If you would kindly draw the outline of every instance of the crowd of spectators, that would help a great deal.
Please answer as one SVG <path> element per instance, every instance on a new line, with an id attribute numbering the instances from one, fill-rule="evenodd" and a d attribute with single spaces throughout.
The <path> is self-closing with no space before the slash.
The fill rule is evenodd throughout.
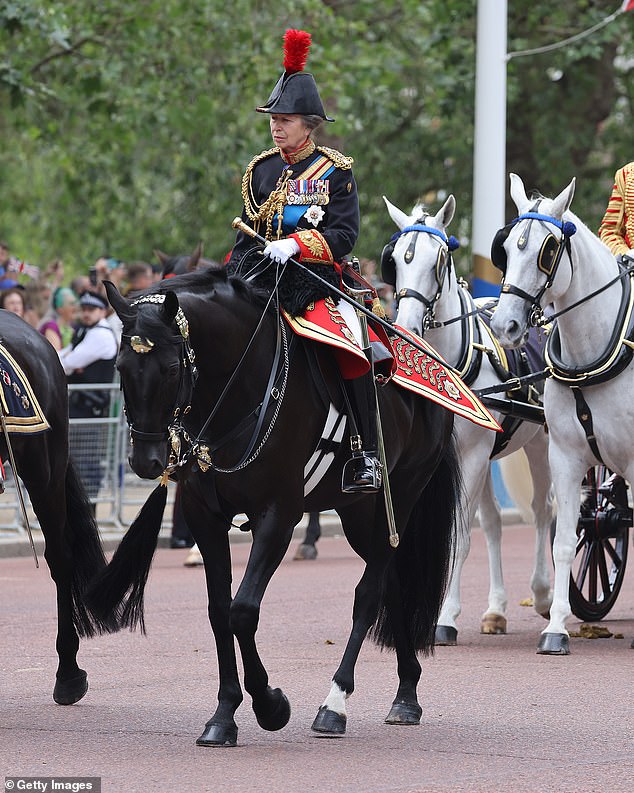
<path id="1" fill-rule="evenodd" d="M 69 414 L 71 418 L 92 419 L 108 416 L 110 395 L 103 385 L 112 381 L 116 354 L 121 334 L 120 321 L 107 302 L 103 279 L 111 280 L 122 293 L 128 295 L 151 286 L 153 282 L 160 279 L 160 269 L 145 262 L 136 262 L 126 265 L 123 261 L 107 256 L 99 257 L 85 273 L 66 280 L 63 262 L 57 258 L 44 268 L 27 264 L 12 255 L 8 244 L 0 241 L 0 307 L 18 315 L 40 332 L 57 351 L 69 383 L 74 385 L 69 394 Z M 97 432 L 105 428 L 91 424 L 77 424 L 73 429 L 73 459 L 95 510 L 103 475 Z"/>
<path id="2" fill-rule="evenodd" d="M 73 332 L 81 322 L 79 308 L 79 301 L 82 294 L 90 290 L 106 296 L 102 281 L 106 279 L 112 281 L 124 295 L 147 288 L 160 279 L 161 267 L 147 262 L 137 261 L 127 264 L 109 256 L 100 256 L 84 273 L 71 278 L 65 278 L 63 261 L 55 259 L 45 267 L 30 265 L 12 255 L 8 243 L 0 241 L 0 306 L 19 315 L 44 335 L 58 351 L 70 344 Z M 108 310 L 108 321 L 112 323 L 116 332 L 116 317 L 112 320 L 112 312 Z"/>

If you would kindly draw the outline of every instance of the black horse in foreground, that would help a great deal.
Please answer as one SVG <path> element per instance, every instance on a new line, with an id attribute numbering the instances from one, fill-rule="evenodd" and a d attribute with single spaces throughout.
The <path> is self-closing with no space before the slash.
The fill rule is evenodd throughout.
<path id="1" fill-rule="evenodd" d="M 109 299 L 124 325 L 118 363 L 133 442 L 130 464 L 138 475 L 152 480 L 168 469 L 182 482 L 182 501 L 186 519 L 205 561 L 210 622 L 215 636 L 219 669 L 219 703 L 196 743 L 209 747 L 237 744 L 236 710 L 242 701 L 234 639 L 238 642 L 244 669 L 244 685 L 261 728 L 280 730 L 290 719 L 290 704 L 281 689 L 271 687 L 255 642 L 261 604 L 267 586 L 289 546 L 293 529 L 305 511 L 336 509 L 349 543 L 367 564 L 355 593 L 352 631 L 330 691 L 313 724 L 313 731 L 342 735 L 346 724 L 345 698 L 354 690 L 354 667 L 363 642 L 369 632 L 379 645 L 397 650 L 399 685 L 387 723 L 418 725 L 422 711 L 416 694 L 421 668 L 416 655 L 433 651 L 434 629 L 450 566 L 459 478 L 452 437 L 453 413 L 391 384 L 380 389 L 380 403 L 396 520 L 401 543 L 394 549 L 389 542 L 383 493 L 355 495 L 341 493 L 342 466 L 351 454 L 347 432 L 338 446 L 331 438 L 326 446 L 335 456 L 323 479 L 305 497 L 305 468 L 320 443 L 329 412 L 335 407 L 343 414 L 342 384 L 333 359 L 292 334 L 279 314 L 257 288 L 223 271 L 205 270 L 161 282 L 131 304 L 106 282 Z M 119 615 L 128 626 L 143 625 L 143 592 L 159 532 L 166 487 L 159 484 L 126 534 L 106 572 L 91 588 L 89 603 L 101 620 Z M 252 532 L 252 547 L 243 579 L 232 598 L 229 529 L 235 514 L 247 514 Z"/>
<path id="2" fill-rule="evenodd" d="M 68 402 L 66 377 L 54 348 L 42 335 L 13 313 L 0 310 L 0 364 L 5 391 L 5 405 L 16 392 L 30 412 L 36 400 L 49 427 L 38 433 L 12 430 L 24 419 L 21 415 L 10 425 L 9 436 L 16 467 L 14 474 L 20 477 L 26 487 L 45 540 L 45 558 L 56 586 L 58 628 L 56 646 L 59 660 L 53 697 L 58 704 L 73 704 L 84 696 L 88 688 L 86 672 L 78 667 L 76 658 L 79 647 L 79 636 L 86 637 L 118 629 L 116 616 L 101 620 L 90 615 L 82 601 L 88 581 L 106 566 L 97 527 L 87 496 L 69 457 Z M 9 455 L 4 432 L 0 432 L 0 458 L 6 462 Z"/>

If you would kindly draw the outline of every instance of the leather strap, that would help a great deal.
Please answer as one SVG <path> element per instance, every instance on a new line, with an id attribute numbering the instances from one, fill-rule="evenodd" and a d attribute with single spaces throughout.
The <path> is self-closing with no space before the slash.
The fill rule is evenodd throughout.
<path id="1" fill-rule="evenodd" d="M 590 409 L 580 388 L 576 386 L 570 386 L 575 398 L 577 417 L 585 433 L 589 445 L 594 455 L 600 463 L 605 464 L 600 453 L 595 435 L 594 434 L 592 417 Z"/>

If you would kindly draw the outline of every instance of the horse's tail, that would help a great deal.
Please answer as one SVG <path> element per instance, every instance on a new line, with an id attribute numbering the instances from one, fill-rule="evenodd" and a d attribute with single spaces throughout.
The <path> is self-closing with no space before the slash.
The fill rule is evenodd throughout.
<path id="1" fill-rule="evenodd" d="M 86 605 L 95 619 L 106 620 L 116 620 L 120 626 L 134 629 L 138 625 L 145 634 L 144 613 L 144 591 L 157 543 L 167 499 L 167 485 L 159 484 L 151 493 L 134 521 L 122 539 L 110 563 L 96 577 L 91 583 L 85 595 Z"/>
<path id="2" fill-rule="evenodd" d="M 435 629 L 445 594 L 452 566 L 462 482 L 455 442 L 452 436 L 432 477 L 419 497 L 394 555 L 386 571 L 377 619 L 370 632 L 371 638 L 381 647 L 396 648 L 396 633 L 392 619 L 400 619 L 410 637 L 414 647 L 425 655 L 433 654 Z M 402 614 L 394 615 L 390 607 L 400 599 Z"/>
<path id="3" fill-rule="evenodd" d="M 71 553 L 71 610 L 72 620 L 79 636 L 90 637 L 99 634 L 117 631 L 119 627 L 115 619 L 102 619 L 90 613 L 84 602 L 84 596 L 90 581 L 106 568 L 106 562 L 96 521 L 84 487 L 71 460 L 69 458 L 65 476 L 66 520 L 66 534 Z"/>

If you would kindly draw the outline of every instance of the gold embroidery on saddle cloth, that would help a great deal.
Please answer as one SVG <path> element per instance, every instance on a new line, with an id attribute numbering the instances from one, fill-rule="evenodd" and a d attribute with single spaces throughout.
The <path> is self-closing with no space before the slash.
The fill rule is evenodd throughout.
<path id="1" fill-rule="evenodd" d="M 0 344 L 0 370 L 2 374 L 2 381 L 0 385 L 0 399 L 2 403 L 1 408 L 5 417 L 7 431 L 14 433 L 31 433 L 40 432 L 51 428 L 34 393 L 26 375 L 18 363 L 4 346 Z M 10 388 L 19 400 L 25 413 L 30 410 L 31 415 L 23 416 L 15 416 L 11 415 L 5 392 L 5 387 Z M 2 363 L 3 358 L 13 370 L 17 380 L 12 380 L 9 372 Z"/>
<path id="2" fill-rule="evenodd" d="M 415 372 L 420 375 L 421 379 L 426 380 L 440 391 L 443 391 L 443 382 L 437 379 L 436 374 L 442 370 L 439 364 L 428 356 L 418 350 L 407 341 L 400 339 L 395 343 L 396 360 L 400 367 L 406 374 L 411 376 Z"/>

